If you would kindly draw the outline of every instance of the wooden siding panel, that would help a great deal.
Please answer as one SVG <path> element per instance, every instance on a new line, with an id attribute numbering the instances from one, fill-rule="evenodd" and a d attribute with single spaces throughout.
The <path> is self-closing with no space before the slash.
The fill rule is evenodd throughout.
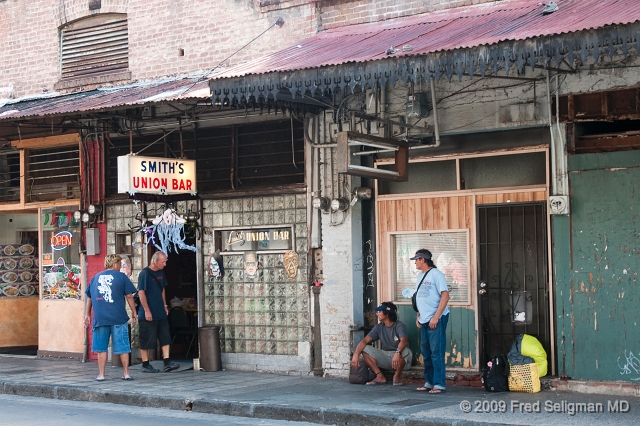
<path id="1" fill-rule="evenodd" d="M 448 198 L 433 198 L 434 208 L 434 229 L 440 230 L 444 229 L 448 229 Z"/>
<path id="2" fill-rule="evenodd" d="M 409 231 L 416 230 L 415 213 L 414 200 L 395 200 L 396 216 L 396 229 L 399 231 Z"/>
<path id="3" fill-rule="evenodd" d="M 448 229 L 457 228 L 458 224 L 458 202 L 460 197 L 450 197 L 448 200 Z"/>
<path id="4" fill-rule="evenodd" d="M 422 230 L 430 230 L 434 229 L 434 208 L 433 199 L 429 198 L 427 199 L 421 199 L 421 203 L 423 207 L 422 209 L 424 213 L 422 224 Z"/>

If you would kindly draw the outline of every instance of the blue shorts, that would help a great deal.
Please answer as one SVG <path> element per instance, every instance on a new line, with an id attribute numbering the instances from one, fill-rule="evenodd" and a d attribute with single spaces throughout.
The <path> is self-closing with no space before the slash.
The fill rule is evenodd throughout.
<path id="1" fill-rule="evenodd" d="M 121 325 L 105 326 L 94 327 L 93 331 L 92 352 L 107 352 L 110 335 L 112 337 L 113 355 L 125 354 L 131 352 L 129 337 L 129 327 L 127 323 Z"/>

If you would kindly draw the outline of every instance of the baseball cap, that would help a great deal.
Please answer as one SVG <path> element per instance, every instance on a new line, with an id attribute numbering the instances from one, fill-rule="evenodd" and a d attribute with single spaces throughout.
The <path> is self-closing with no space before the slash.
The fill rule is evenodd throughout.
<path id="1" fill-rule="evenodd" d="M 383 304 L 374 309 L 376 310 L 374 311 L 381 311 L 396 312 L 396 309 L 393 308 Z"/>
<path id="2" fill-rule="evenodd" d="M 430 260 L 432 259 L 432 255 L 430 251 L 425 249 L 426 253 L 418 252 L 415 253 L 415 256 L 410 258 L 410 260 L 415 260 L 419 258 L 425 259 L 426 260 Z"/>

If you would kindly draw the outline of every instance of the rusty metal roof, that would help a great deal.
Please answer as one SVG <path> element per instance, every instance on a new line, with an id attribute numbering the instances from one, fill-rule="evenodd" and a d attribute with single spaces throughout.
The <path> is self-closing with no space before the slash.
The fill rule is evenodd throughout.
<path id="1" fill-rule="evenodd" d="M 490 46 L 503 41 L 517 41 L 602 28 L 611 25 L 629 24 L 640 20 L 640 8 L 637 0 L 556 0 L 560 10 L 543 16 L 544 3 L 539 0 L 507 0 L 498 2 L 459 8 L 374 23 L 355 25 L 327 30 L 279 51 L 231 68 L 211 77 L 212 80 L 277 72 L 284 72 L 380 60 L 385 58 L 423 55 L 482 46 Z M 390 55 L 385 52 L 392 47 L 398 51 Z"/>
<path id="2" fill-rule="evenodd" d="M 210 92 L 207 81 L 200 78 L 182 78 L 170 80 L 159 80 L 120 87 L 102 88 L 73 94 L 61 95 L 43 95 L 38 98 L 30 98 L 5 101 L 0 100 L 0 120 L 11 120 L 36 116 L 39 117 L 96 111 L 121 107 L 190 99 L 210 99 Z"/>

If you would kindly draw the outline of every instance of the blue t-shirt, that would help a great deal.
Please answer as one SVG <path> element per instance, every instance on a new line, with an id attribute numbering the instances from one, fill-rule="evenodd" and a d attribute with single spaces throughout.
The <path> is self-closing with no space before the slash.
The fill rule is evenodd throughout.
<path id="1" fill-rule="evenodd" d="M 126 309 L 125 296 L 129 294 L 135 293 L 136 289 L 128 277 L 119 271 L 109 269 L 101 272 L 93 277 L 85 292 L 86 296 L 91 298 L 94 314 L 93 323 L 93 327 L 120 325 L 127 323 L 129 319 Z"/>
<path id="2" fill-rule="evenodd" d="M 422 324 L 429 322 L 436 312 L 438 308 L 441 298 L 441 293 L 448 290 L 448 288 L 444 274 L 436 268 L 431 268 L 427 273 L 427 275 L 421 285 L 417 295 L 416 300 L 419 312 L 419 316 L 418 320 Z M 420 272 L 417 277 L 416 284 L 416 290 L 424 274 Z M 447 305 L 441 315 L 445 315 L 449 313 L 449 309 Z"/>
<path id="3" fill-rule="evenodd" d="M 167 318 L 164 301 L 162 297 L 162 291 L 168 284 L 165 276 L 163 270 L 155 271 L 151 270 L 148 266 L 140 272 L 138 279 L 138 290 L 144 290 L 148 305 L 151 311 L 153 321 Z M 143 307 L 141 303 L 138 312 L 138 317 L 143 320 L 145 319 L 145 315 Z"/>

